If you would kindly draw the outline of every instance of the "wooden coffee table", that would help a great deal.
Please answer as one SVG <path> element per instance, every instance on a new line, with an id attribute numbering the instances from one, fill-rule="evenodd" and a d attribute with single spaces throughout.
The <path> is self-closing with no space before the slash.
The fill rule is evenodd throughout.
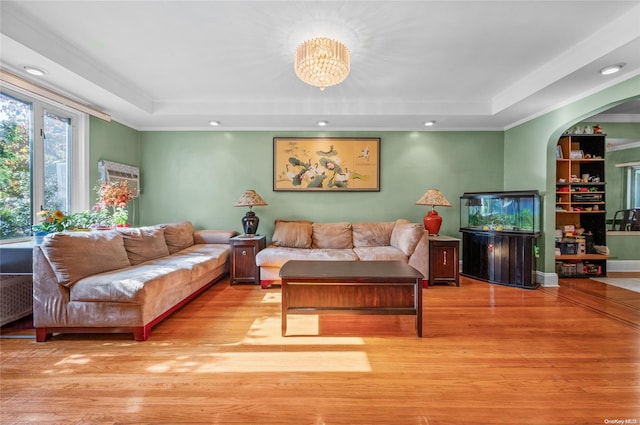
<path id="1" fill-rule="evenodd" d="M 422 338 L 422 274 L 412 267 L 400 261 L 304 261 L 292 260 L 285 263 L 280 270 L 280 276 L 282 280 L 282 336 L 286 336 L 287 326 L 287 314 L 371 314 L 394 315 L 416 315 L 416 334 Z"/>

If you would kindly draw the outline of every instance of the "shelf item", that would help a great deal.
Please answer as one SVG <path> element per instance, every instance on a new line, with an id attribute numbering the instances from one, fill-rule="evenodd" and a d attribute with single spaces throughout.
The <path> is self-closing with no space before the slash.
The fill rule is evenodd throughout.
<path id="1" fill-rule="evenodd" d="M 535 275 L 536 265 L 536 244 L 540 231 L 540 199 L 538 191 L 513 191 L 507 192 L 466 193 L 461 197 L 460 230 L 463 235 L 463 260 L 462 275 L 494 283 L 517 287 L 532 289 L 538 286 Z"/>
<path id="2" fill-rule="evenodd" d="M 606 195 L 605 162 L 606 134 L 568 134 L 560 137 L 556 149 L 556 271 L 560 277 L 577 277 L 595 275 L 606 275 L 606 264 L 607 256 L 596 252 L 596 246 L 606 246 Z"/>

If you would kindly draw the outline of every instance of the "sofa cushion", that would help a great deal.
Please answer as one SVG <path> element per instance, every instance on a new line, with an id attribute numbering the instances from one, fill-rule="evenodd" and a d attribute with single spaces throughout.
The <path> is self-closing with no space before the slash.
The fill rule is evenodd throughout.
<path id="1" fill-rule="evenodd" d="M 296 221 L 276 220 L 274 232 L 272 238 L 272 244 L 276 246 L 296 248 L 311 248 L 312 244 L 312 221 Z"/>
<path id="2" fill-rule="evenodd" d="M 347 222 L 340 222 L 336 223 L 313 223 L 312 226 L 313 231 L 312 236 L 312 248 L 319 249 L 349 249 L 353 248 L 352 233 L 351 223 Z"/>
<path id="3" fill-rule="evenodd" d="M 194 240 L 195 244 L 230 244 L 230 239 L 238 234 L 238 231 L 218 230 L 198 230 L 194 232 Z"/>
<path id="4" fill-rule="evenodd" d="M 358 256 L 360 261 L 400 261 L 407 263 L 408 259 L 407 255 L 399 249 L 391 246 L 379 246 L 377 247 L 355 247 L 354 251 Z"/>
<path id="5" fill-rule="evenodd" d="M 164 236 L 165 229 L 160 227 L 141 227 L 139 228 L 126 228 L 117 230 L 122 234 L 126 251 L 131 265 L 135 265 L 146 261 L 170 255 Z"/>
<path id="6" fill-rule="evenodd" d="M 425 231 L 423 225 L 416 223 L 411 223 L 405 220 L 397 220 L 393 229 L 390 242 L 391 246 L 399 249 L 408 256 L 412 254 L 417 244 Z"/>
<path id="7" fill-rule="evenodd" d="M 197 244 L 169 257 L 174 261 L 181 261 L 191 269 L 191 280 L 199 279 L 212 270 L 225 266 L 229 261 L 231 247 L 227 244 Z M 162 265 L 164 259 L 158 259 L 156 264 Z"/>
<path id="8" fill-rule="evenodd" d="M 67 232 L 55 233 L 46 238 L 41 246 L 42 251 L 50 263 L 58 281 L 62 285 L 69 287 L 82 278 L 99 273 L 124 268 L 130 266 L 122 235 L 116 231 L 95 231 L 91 232 Z"/>
<path id="9" fill-rule="evenodd" d="M 353 235 L 353 247 L 368 247 L 389 246 L 391 235 L 395 222 L 366 222 L 362 223 L 352 223 Z"/>
<path id="10" fill-rule="evenodd" d="M 165 238 L 170 254 L 173 254 L 195 244 L 193 235 L 194 231 L 192 223 L 189 221 L 184 221 L 186 222 L 163 224 L 157 226 L 164 228 L 165 232 L 164 233 Z"/>
<path id="11" fill-rule="evenodd" d="M 306 249 L 282 247 L 271 246 L 258 252 L 256 256 L 256 264 L 261 267 L 280 267 L 289 260 L 332 261 L 330 260 L 351 261 L 357 261 L 358 257 L 352 249 Z"/>
<path id="12" fill-rule="evenodd" d="M 70 301 L 97 302 L 130 303 L 143 304 L 147 302 L 156 302 L 160 292 L 172 290 L 176 286 L 183 286 L 190 281 L 191 271 L 187 268 L 167 266 L 160 267 L 152 263 L 146 263 L 132 267 L 101 273 L 86 277 L 73 286 L 70 292 Z"/>

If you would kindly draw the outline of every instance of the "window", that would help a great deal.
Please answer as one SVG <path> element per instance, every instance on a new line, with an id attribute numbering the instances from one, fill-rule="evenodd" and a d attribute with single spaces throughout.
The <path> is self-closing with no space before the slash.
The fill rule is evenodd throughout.
<path id="1" fill-rule="evenodd" d="M 625 208 L 629 209 L 640 208 L 640 163 L 633 163 L 628 165 L 624 168 L 625 176 L 625 191 L 624 202 Z"/>
<path id="2" fill-rule="evenodd" d="M 37 222 L 36 213 L 42 209 L 59 209 L 66 213 L 88 208 L 87 150 L 85 143 L 86 116 L 82 114 L 17 89 L 7 89 L 3 87 L 0 97 L 0 241 L 12 241 L 30 237 L 32 224 Z"/>

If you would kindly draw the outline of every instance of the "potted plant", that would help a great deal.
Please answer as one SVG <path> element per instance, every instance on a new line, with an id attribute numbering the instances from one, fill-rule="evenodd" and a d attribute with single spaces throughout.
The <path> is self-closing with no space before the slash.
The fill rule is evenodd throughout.
<path id="1" fill-rule="evenodd" d="M 67 226 L 67 230 L 80 231 L 86 231 L 91 230 L 92 226 L 97 223 L 97 218 L 95 214 L 90 210 L 74 213 L 69 216 Z"/>
<path id="2" fill-rule="evenodd" d="M 40 244 L 45 236 L 50 233 L 56 232 L 60 232 L 66 229 L 69 219 L 62 211 L 58 210 L 51 211 L 49 210 L 42 210 L 36 214 L 42 219 L 41 223 L 32 226 L 32 231 L 34 235 L 36 243 Z"/>
<path id="3" fill-rule="evenodd" d="M 104 182 L 95 188 L 99 196 L 99 202 L 92 209 L 105 215 L 110 213 L 109 226 L 118 225 L 123 226 L 127 224 L 128 216 L 127 203 L 134 199 L 126 181 L 120 181 Z"/>
<path id="4" fill-rule="evenodd" d="M 117 207 L 113 215 L 113 218 L 117 227 L 128 227 L 127 221 L 128 219 L 128 212 L 125 208 L 119 207 Z"/>

